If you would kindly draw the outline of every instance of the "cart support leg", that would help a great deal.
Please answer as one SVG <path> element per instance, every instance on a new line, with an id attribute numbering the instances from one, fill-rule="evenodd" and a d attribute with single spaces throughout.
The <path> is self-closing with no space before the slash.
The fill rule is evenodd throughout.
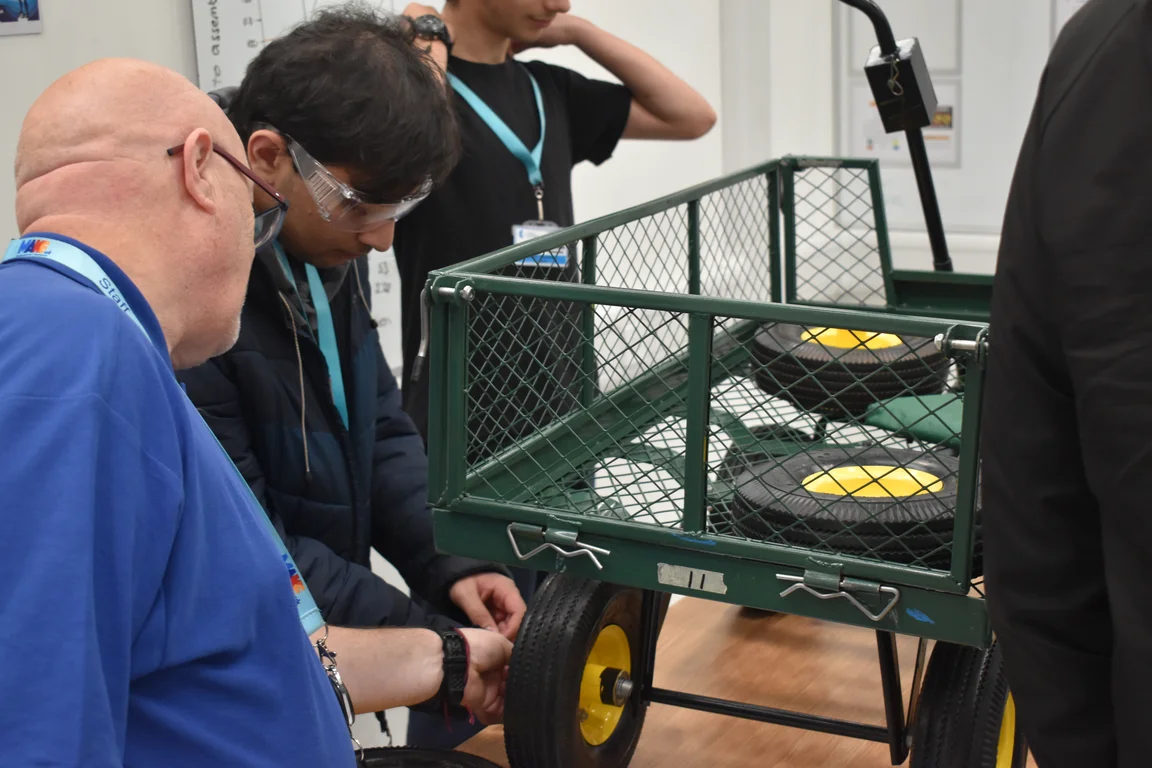
<path id="1" fill-rule="evenodd" d="M 897 646 L 894 635 L 889 632 L 877 631 L 877 642 L 891 758 L 893 765 L 902 765 L 908 757 L 907 739 Z"/>
<path id="2" fill-rule="evenodd" d="M 659 607 L 660 595 L 650 590 L 645 590 L 642 597 L 642 621 L 643 633 L 642 662 L 640 680 L 640 692 L 641 700 L 646 707 L 650 700 L 650 693 L 653 687 L 656 650 L 659 632 Z"/>

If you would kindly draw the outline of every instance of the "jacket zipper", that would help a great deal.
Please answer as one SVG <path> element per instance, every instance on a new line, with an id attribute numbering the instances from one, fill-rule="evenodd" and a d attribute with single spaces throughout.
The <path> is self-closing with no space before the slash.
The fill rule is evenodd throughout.
<path id="1" fill-rule="evenodd" d="M 327 373 L 327 363 L 315 339 L 310 327 L 306 322 L 302 327 L 295 327 L 290 317 L 285 319 L 290 333 L 295 332 L 306 344 L 302 349 L 310 350 L 306 353 L 319 360 L 320 366 L 325 373 L 325 386 L 319 388 L 328 396 L 321 406 L 338 435 L 345 462 L 350 491 L 352 519 L 352 556 L 354 560 L 359 557 L 362 548 L 358 502 L 360 494 L 357 485 L 354 467 L 354 458 L 351 447 L 350 431 L 344 426 L 342 418 L 335 406 L 330 377 Z"/>

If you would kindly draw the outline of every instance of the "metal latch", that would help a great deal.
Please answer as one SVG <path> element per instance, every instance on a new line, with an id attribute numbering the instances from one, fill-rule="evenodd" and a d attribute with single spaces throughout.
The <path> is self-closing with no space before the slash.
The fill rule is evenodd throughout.
<path id="1" fill-rule="evenodd" d="M 547 530 L 542 527 L 519 523 L 510 523 L 507 528 L 508 536 L 516 556 L 522 561 L 527 560 L 544 550 L 549 549 L 553 550 L 562 557 L 569 558 L 584 555 L 590 558 L 597 568 L 602 570 L 603 566 L 594 553 L 598 553 L 606 556 L 611 554 L 609 550 L 577 541 L 578 533 L 574 531 L 554 530 Z M 517 535 L 532 541 L 544 542 L 527 553 L 522 553 L 516 539 Z"/>
<path id="2" fill-rule="evenodd" d="M 411 382 L 419 382 L 423 376 L 428 355 L 430 336 L 429 306 L 433 299 L 426 285 L 420 295 L 421 340 L 414 363 L 411 378 Z M 466 303 L 470 303 L 475 298 L 476 292 L 472 285 L 463 282 L 457 286 L 444 286 L 436 288 L 435 295 L 441 299 Z"/>
<path id="3" fill-rule="evenodd" d="M 779 580 L 792 583 L 792 585 L 779 594 L 782 599 L 799 590 L 806 592 L 822 600 L 845 598 L 873 622 L 880 622 L 891 612 L 900 598 L 900 592 L 896 587 L 886 586 L 871 582 L 848 578 L 834 578 L 830 581 L 829 574 L 816 571 L 805 571 L 805 576 L 796 576 L 788 574 L 776 574 Z M 874 614 L 854 596 L 852 592 L 867 594 L 888 594 L 891 598 L 885 608 L 878 614 Z"/>

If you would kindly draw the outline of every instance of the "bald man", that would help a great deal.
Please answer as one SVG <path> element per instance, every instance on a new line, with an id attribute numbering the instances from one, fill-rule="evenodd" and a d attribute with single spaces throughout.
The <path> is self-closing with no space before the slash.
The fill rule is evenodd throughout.
<path id="1" fill-rule="evenodd" d="M 254 247 L 276 236 L 287 204 L 239 160 L 245 149 L 224 114 L 188 81 L 168 70 L 135 61 L 105 60 L 81 68 L 53 84 L 32 107 L 23 124 L 16 159 L 17 223 L 23 236 L 12 242 L 0 267 L 0 646 L 0 763 L 19 765 L 354 766 L 346 716 L 448 695 L 461 697 L 483 719 L 499 718 L 501 681 L 511 645 L 497 633 L 463 629 L 450 640 L 430 630 L 354 630 L 325 627 L 292 561 L 246 484 L 178 385 L 172 369 L 195 365 L 235 343 Z M 264 187 L 273 204 L 253 217 L 252 184 Z M 346 689 L 338 688 L 316 655 L 325 649 L 325 667 L 336 661 Z"/>

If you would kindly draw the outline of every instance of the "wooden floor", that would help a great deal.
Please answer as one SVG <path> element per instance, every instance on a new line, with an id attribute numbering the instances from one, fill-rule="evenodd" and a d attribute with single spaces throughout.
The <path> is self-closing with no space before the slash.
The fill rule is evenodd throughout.
<path id="1" fill-rule="evenodd" d="M 719 603 L 685 598 L 671 608 L 659 643 L 655 684 L 659 687 L 837 718 L 877 724 L 885 722 L 874 632 L 791 616 L 757 614 Z M 857 740 L 652 704 L 631 768 L 748 768 L 879 768 L 891 765 L 887 745 Z M 501 728 L 490 728 L 461 749 L 507 767 Z M 911 638 L 899 639 L 905 699 L 911 684 L 917 643 Z"/>

